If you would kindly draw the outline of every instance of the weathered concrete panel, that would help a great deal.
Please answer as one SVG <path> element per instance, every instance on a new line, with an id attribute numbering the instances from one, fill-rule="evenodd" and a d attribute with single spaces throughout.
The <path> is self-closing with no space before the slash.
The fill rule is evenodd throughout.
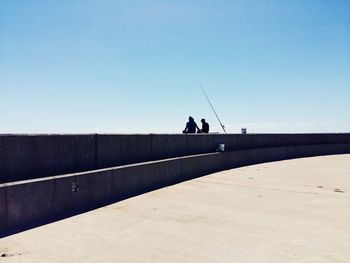
<path id="1" fill-rule="evenodd" d="M 183 181 L 182 175 L 182 171 L 181 160 L 177 159 L 174 159 L 166 161 L 155 162 L 149 167 L 151 170 L 151 176 L 154 176 L 153 183 L 153 187 L 156 188 L 160 188 L 169 185 L 177 183 Z"/>
<path id="2" fill-rule="evenodd" d="M 120 199 L 135 195 L 143 192 L 150 189 L 150 182 L 152 177 L 150 166 L 146 164 L 141 166 L 138 165 L 119 168 L 113 171 L 113 191 L 112 189 L 114 199 Z"/>
<path id="3" fill-rule="evenodd" d="M 97 135 L 97 164 L 98 168 L 102 168 L 121 165 L 134 163 L 147 161 L 151 160 L 151 152 L 152 140 L 151 135 Z"/>
<path id="4" fill-rule="evenodd" d="M 250 163 L 248 160 L 248 159 L 250 155 L 250 150 L 239 150 L 241 151 L 227 152 L 221 154 L 223 169 L 229 169 L 239 167 L 246 165 L 249 165 Z"/>
<path id="5" fill-rule="evenodd" d="M 100 170 L 102 171 L 97 171 L 74 174 L 53 179 L 54 183 L 54 190 L 53 205 L 54 203 L 53 213 L 55 216 L 75 214 L 80 211 L 83 211 L 109 202 L 111 197 L 112 175 L 112 170 Z"/>
<path id="6" fill-rule="evenodd" d="M 76 206 L 80 208 L 87 208 L 107 203 L 111 199 L 112 181 L 112 171 L 108 169 L 108 170 L 97 171 L 86 174 L 76 175 L 76 187 L 78 187 L 78 191 L 73 194 L 74 198 L 74 202 L 76 202 Z"/>
<path id="7" fill-rule="evenodd" d="M 236 145 L 237 149 L 243 149 L 258 148 L 260 147 L 260 143 L 261 139 L 259 138 L 259 134 L 258 136 L 251 134 L 247 134 L 245 135 L 238 135 L 237 138 L 237 143 Z M 257 146 L 259 147 L 256 147 Z"/>
<path id="8" fill-rule="evenodd" d="M 136 165 L 131 165 L 120 168 L 116 168 L 113 173 L 113 199 L 119 199 L 131 196 L 153 190 L 179 181 L 181 177 L 181 162 L 177 159 L 172 160 L 152 162 L 144 164 Z"/>
<path id="9" fill-rule="evenodd" d="M 92 135 L 35 135 L 31 136 L 27 135 L 2 135 L 0 138 L 0 183 L 5 182 L 16 181 L 67 173 L 80 171 L 89 170 L 94 168 L 95 160 L 94 139 Z"/>
<path id="10" fill-rule="evenodd" d="M 72 176 L 57 177 L 53 179 L 52 179 L 54 187 L 53 204 L 53 216 L 60 215 L 70 214 L 72 211 L 79 210 L 78 204 L 79 203 L 75 202 L 75 198 L 76 192 L 73 192 L 72 188 L 73 188 L 76 182 L 76 177 L 72 175 Z"/>
<path id="11" fill-rule="evenodd" d="M 221 153 L 209 153 L 211 154 L 206 154 L 193 156 L 186 158 L 181 158 L 182 175 L 185 181 L 186 180 L 191 179 L 199 176 L 218 171 L 222 164 L 221 157 Z"/>
<path id="12" fill-rule="evenodd" d="M 8 228 L 13 228 L 34 223 L 51 216 L 53 211 L 53 201 L 54 187 L 53 180 L 45 180 L 43 181 L 38 181 L 29 183 L 21 184 L 15 184 L 7 187 L 7 216 L 8 220 L 7 225 Z"/>
<path id="13" fill-rule="evenodd" d="M 158 160 L 162 159 L 175 157 L 182 156 L 186 155 L 186 135 L 179 134 L 177 135 L 160 135 L 152 134 L 152 160 Z"/>
<path id="14" fill-rule="evenodd" d="M 206 153 L 215 152 L 217 146 L 215 143 L 215 136 L 208 134 L 187 134 L 186 137 L 186 153 L 187 155 L 200 154 Z"/>
<path id="15" fill-rule="evenodd" d="M 182 158 L 169 160 L 152 162 L 138 165 L 130 165 L 123 167 L 114 169 L 113 174 L 113 189 L 112 191 L 113 199 L 120 199 L 132 196 L 176 183 L 180 182 L 185 180 L 182 171 Z"/>

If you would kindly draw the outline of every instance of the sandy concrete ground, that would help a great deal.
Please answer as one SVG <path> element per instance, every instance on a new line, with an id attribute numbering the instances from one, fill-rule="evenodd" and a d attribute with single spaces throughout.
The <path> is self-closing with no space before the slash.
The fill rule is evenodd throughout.
<path id="1" fill-rule="evenodd" d="M 0 262 L 168 262 L 342 262 L 350 262 L 350 155 L 333 156 L 299 159 L 258 165 L 216 173 L 187 182 L 136 197 L 81 215 L 1 239 L 0 248 Z"/>

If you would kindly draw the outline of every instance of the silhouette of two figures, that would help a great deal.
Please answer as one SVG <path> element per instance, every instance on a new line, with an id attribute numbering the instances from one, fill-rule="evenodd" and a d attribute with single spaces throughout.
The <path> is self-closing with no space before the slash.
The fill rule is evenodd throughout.
<path id="1" fill-rule="evenodd" d="M 185 128 L 183 131 L 183 133 L 203 133 L 209 133 L 209 124 L 204 120 L 206 119 L 201 119 L 202 125 L 202 129 L 199 128 L 194 120 L 194 118 L 190 116 Z"/>

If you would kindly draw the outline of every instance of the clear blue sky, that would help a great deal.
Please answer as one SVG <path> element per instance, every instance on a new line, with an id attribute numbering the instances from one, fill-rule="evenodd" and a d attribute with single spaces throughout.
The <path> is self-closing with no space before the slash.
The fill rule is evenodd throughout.
<path id="1" fill-rule="evenodd" d="M 199 87 L 201 83 L 229 132 L 240 132 L 240 127 L 246 127 L 249 132 L 350 132 L 350 0 L 245 1 L 166 0 L 158 1 L 70 0 L 48 1 L 0 0 L 0 133 L 91 133 L 176 133 L 182 131 L 189 115 L 193 116 L 199 125 L 201 117 L 207 118 L 214 132 L 221 130 Z"/>

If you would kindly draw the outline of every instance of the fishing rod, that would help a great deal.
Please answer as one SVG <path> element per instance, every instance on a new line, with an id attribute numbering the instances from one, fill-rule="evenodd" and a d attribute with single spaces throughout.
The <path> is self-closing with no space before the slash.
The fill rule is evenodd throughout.
<path id="1" fill-rule="evenodd" d="M 212 109 L 214 113 L 222 128 L 225 134 L 226 134 L 226 131 L 224 126 L 220 120 L 213 106 L 204 90 L 200 84 L 200 87 L 203 93 Z"/>

